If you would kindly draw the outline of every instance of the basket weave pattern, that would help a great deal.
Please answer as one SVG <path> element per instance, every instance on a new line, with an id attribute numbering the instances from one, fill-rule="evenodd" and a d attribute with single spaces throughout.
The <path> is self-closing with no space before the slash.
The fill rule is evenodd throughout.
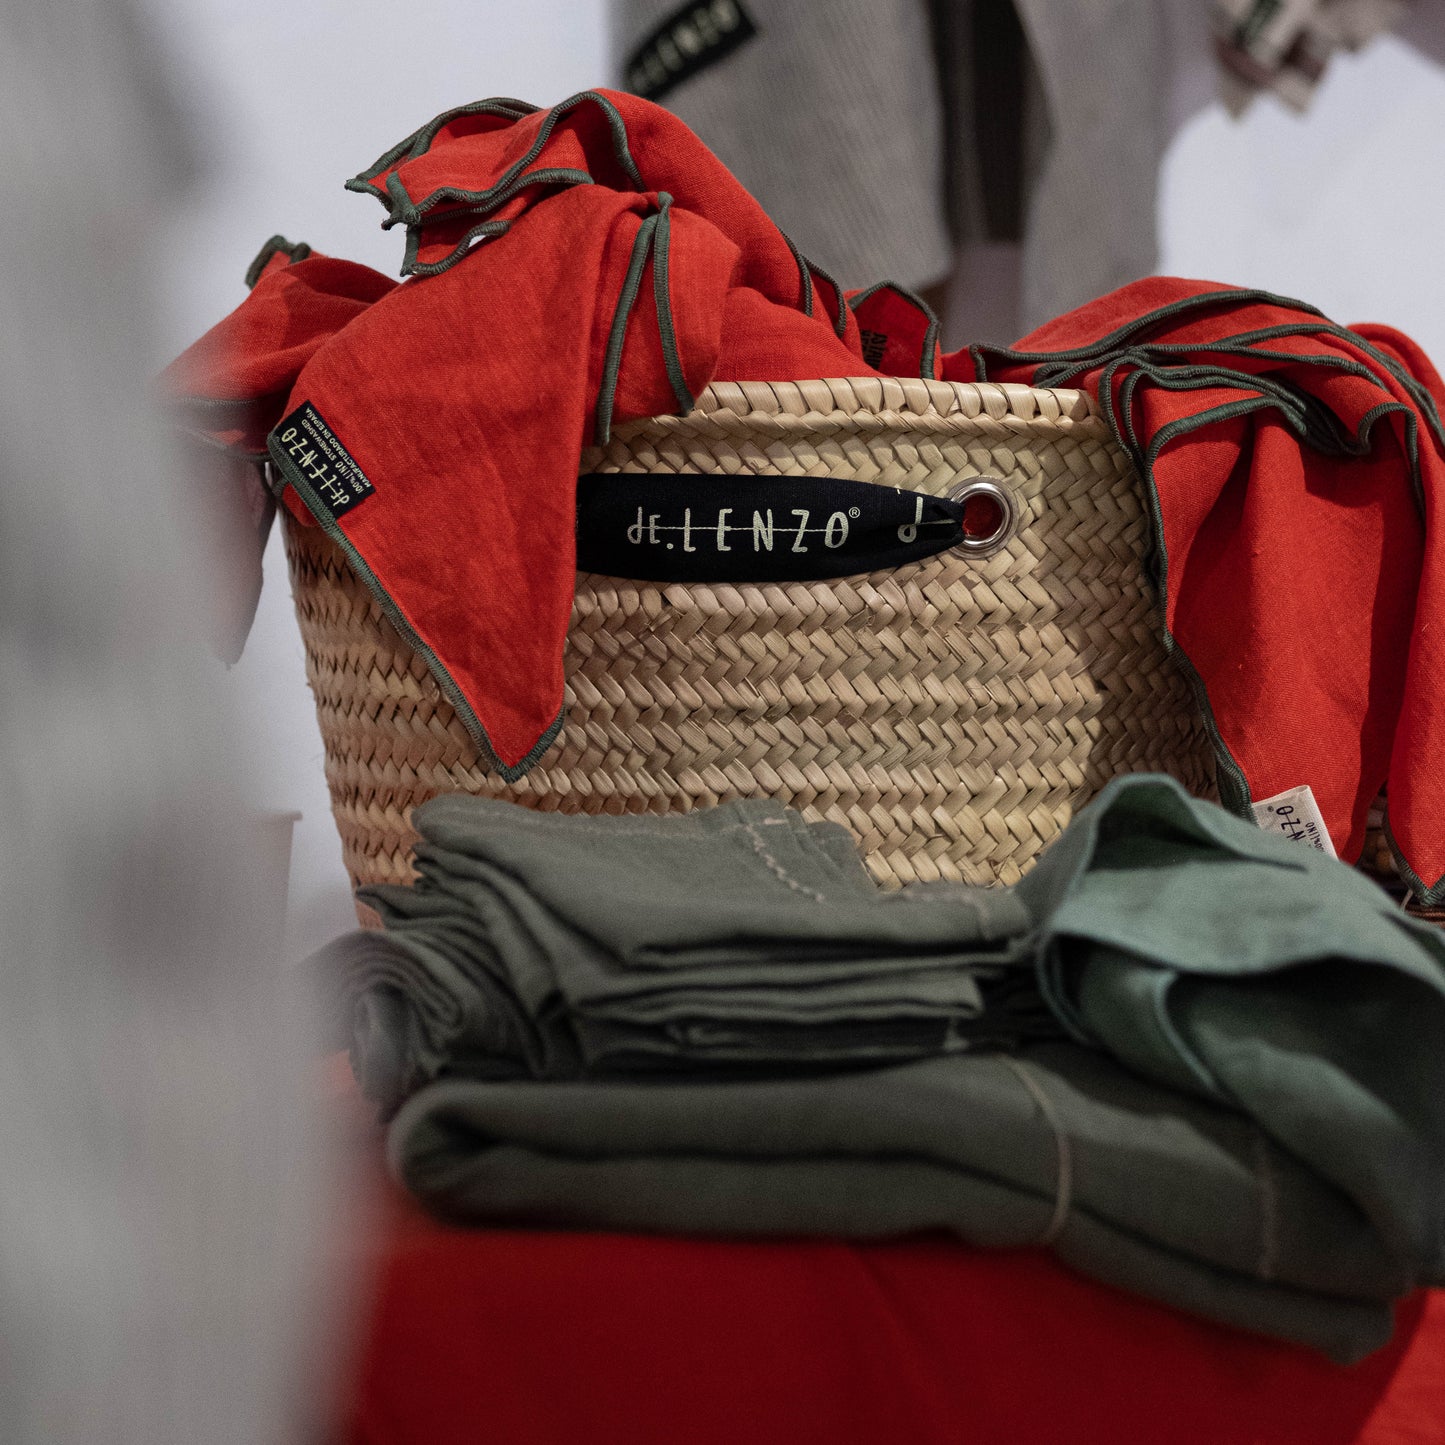
<path id="1" fill-rule="evenodd" d="M 1004 549 L 983 560 L 946 553 L 895 571 L 823 582 L 742 585 L 646 583 L 580 573 L 565 658 L 567 720 L 559 739 L 527 776 L 510 786 L 486 768 L 451 707 L 320 528 L 286 526 L 293 587 L 325 749 L 333 807 L 353 883 L 410 879 L 408 809 L 440 791 L 488 794 L 547 810 L 624 813 L 682 811 L 738 796 L 768 795 L 852 829 L 882 884 L 946 878 L 1011 883 L 1111 775 L 1144 769 L 1171 772 L 1196 794 L 1212 791 L 1211 751 L 1185 679 L 1161 648 L 1156 603 L 1141 566 L 1148 533 L 1136 479 L 1084 393 L 996 385 L 854 378 L 819 382 L 714 384 L 691 413 L 618 426 L 610 444 L 583 457 L 583 470 L 737 473 L 842 477 L 936 494 L 975 474 L 1002 478 L 1020 513 L 1020 527 Z"/>

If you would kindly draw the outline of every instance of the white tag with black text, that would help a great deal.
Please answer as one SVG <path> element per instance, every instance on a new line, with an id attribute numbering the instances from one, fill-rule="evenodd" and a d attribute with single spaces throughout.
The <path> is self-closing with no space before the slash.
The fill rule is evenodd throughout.
<path id="1" fill-rule="evenodd" d="M 1253 815 L 1258 825 L 1267 832 L 1274 832 L 1292 840 L 1305 843 L 1333 858 L 1337 855 L 1311 788 L 1307 785 L 1301 785 L 1252 804 Z"/>

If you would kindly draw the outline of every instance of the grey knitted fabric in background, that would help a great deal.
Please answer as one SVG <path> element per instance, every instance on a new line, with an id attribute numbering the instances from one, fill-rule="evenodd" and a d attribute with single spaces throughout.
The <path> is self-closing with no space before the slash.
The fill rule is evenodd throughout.
<path id="1" fill-rule="evenodd" d="M 943 166 L 943 124 L 927 7 L 918 0 L 742 0 L 758 34 L 659 99 L 697 132 L 806 254 L 851 288 L 890 278 L 910 286 L 927 285 L 950 270 L 953 249 L 939 177 Z M 613 54 L 621 64 L 646 34 L 680 9 L 677 0 L 613 0 Z"/>
<path id="2" fill-rule="evenodd" d="M 1016 338 L 1046 320 L 1156 269 L 1156 199 L 1160 161 L 1170 137 L 1189 112 L 1209 98 L 1192 73 L 1208 56 L 1208 0 L 1017 0 L 1026 53 L 1010 120 L 995 109 L 995 53 L 978 47 L 1000 37 L 996 0 L 740 0 L 758 34 L 659 96 L 735 171 L 803 251 L 854 288 L 885 278 L 922 288 L 954 275 L 944 326 L 944 347 Z M 625 61 L 660 23 L 689 9 L 673 0 L 614 0 L 614 53 L 625 74 Z M 1023 189 L 1023 214 L 1009 227 L 987 214 L 990 186 L 979 156 L 1013 146 L 1001 175 L 1013 168 Z"/>
<path id="3" fill-rule="evenodd" d="M 202 605 L 178 522 L 176 480 L 144 392 L 161 361 L 149 336 L 166 202 L 194 165 L 140 14 L 121 0 L 47 6 L 0 0 L 0 142 L 7 195 L 0 222 L 0 708 L 4 805 L 0 813 L 0 1160 L 0 1441 L 13 1445 L 269 1445 L 306 1439 L 305 1419 L 326 1392 L 311 1252 L 325 1176 L 303 1080 L 302 1018 L 283 984 L 270 908 L 247 891 L 258 870 L 233 761 L 242 718 L 221 715 L 208 690 L 219 666 L 197 641 Z"/>

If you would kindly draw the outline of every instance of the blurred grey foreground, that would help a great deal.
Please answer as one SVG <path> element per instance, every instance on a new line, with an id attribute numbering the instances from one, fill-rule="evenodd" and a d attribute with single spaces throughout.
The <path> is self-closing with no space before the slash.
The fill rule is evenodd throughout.
<path id="1" fill-rule="evenodd" d="M 175 476 L 143 399 L 156 364 L 149 331 L 156 275 L 151 245 L 192 162 L 130 5 L 94 0 L 55 6 L 0 0 L 0 105 L 6 201 L 0 216 L 0 778 L 0 938 L 0 1439 L 8 1445 L 276 1442 L 306 1438 L 299 1394 L 323 1395 L 312 1246 L 327 1175 L 306 1105 L 302 1001 L 290 997 L 274 944 L 275 905 L 246 894 L 263 874 L 233 761 L 244 718 L 219 715 L 210 686 L 218 667 L 201 644 L 203 612 Z"/>

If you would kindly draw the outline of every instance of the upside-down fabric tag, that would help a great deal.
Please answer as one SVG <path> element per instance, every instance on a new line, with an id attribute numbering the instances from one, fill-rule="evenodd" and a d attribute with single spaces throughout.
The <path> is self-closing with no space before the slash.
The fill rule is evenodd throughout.
<path id="1" fill-rule="evenodd" d="M 1292 841 L 1301 842 L 1333 857 L 1337 855 L 1311 787 L 1305 784 L 1253 803 L 1252 810 L 1255 821 L 1265 831 L 1276 832 Z"/>
<path id="2" fill-rule="evenodd" d="M 773 582 L 822 579 L 894 568 L 935 554 L 963 540 L 963 504 L 941 497 L 852 479 L 622 472 L 584 474 L 578 482 L 577 563 L 579 570 L 635 579 L 678 582 Z"/>
<path id="3" fill-rule="evenodd" d="M 373 494 L 375 488 L 355 460 L 311 403 L 306 402 L 285 418 L 276 429 L 277 443 L 311 487 L 312 491 L 333 518 L 341 516 Z"/>

